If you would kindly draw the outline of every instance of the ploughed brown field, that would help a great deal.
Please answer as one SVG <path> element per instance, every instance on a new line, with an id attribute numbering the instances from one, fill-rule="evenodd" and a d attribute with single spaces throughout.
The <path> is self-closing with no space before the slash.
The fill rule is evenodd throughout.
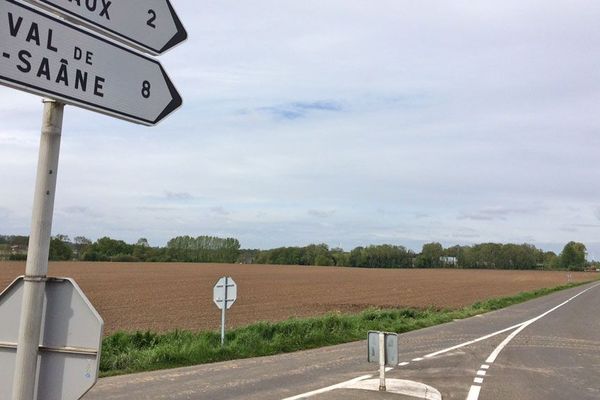
<path id="1" fill-rule="evenodd" d="M 523 291 L 556 286 L 567 282 L 567 273 L 534 271 L 364 269 L 223 264 L 205 264 L 99 263 L 68 262 L 50 264 L 50 275 L 74 278 L 105 320 L 105 335 L 120 330 L 149 330 L 162 332 L 176 329 L 191 330 L 217 329 L 220 325 L 220 312 L 212 301 L 212 288 L 220 276 L 232 276 L 238 285 L 238 299 L 228 314 L 227 326 L 240 326 L 259 321 L 276 321 L 294 317 L 313 316 L 335 311 L 355 312 L 371 307 L 430 307 L 451 308 L 469 305 L 477 301 L 495 297 L 513 295 Z M 24 274 L 25 262 L 0 262 L 0 291 L 18 276 Z M 572 281 L 585 281 L 598 278 L 598 273 L 572 273 Z"/>

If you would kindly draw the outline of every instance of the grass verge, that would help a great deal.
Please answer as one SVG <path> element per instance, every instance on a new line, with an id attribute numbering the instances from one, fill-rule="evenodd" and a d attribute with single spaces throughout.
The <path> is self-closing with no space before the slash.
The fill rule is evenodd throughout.
<path id="1" fill-rule="evenodd" d="M 376 330 L 402 333 L 473 316 L 520 303 L 558 291 L 582 285 L 590 282 L 584 282 L 520 293 L 514 296 L 490 299 L 457 310 L 413 309 L 370 309 L 357 314 L 329 314 L 324 316 L 304 319 L 292 319 L 275 323 L 261 322 L 227 332 L 225 347 L 220 346 L 220 332 L 200 332 L 176 331 L 164 334 L 148 332 L 127 333 L 123 332 L 114 334 L 104 339 L 100 366 L 101 376 L 111 376 L 130 373 L 187 366 L 222 361 L 271 355 L 344 343 L 364 339 L 368 330 Z"/>

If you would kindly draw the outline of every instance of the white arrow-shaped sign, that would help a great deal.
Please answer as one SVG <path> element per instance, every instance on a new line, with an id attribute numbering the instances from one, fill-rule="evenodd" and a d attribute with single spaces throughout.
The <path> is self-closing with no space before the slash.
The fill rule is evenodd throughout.
<path id="1" fill-rule="evenodd" d="M 0 0 L 0 83 L 39 95 L 146 125 L 154 125 L 182 105 L 182 99 L 159 62 L 151 58 L 116 44 L 104 38 L 14 0 Z"/>
<path id="2" fill-rule="evenodd" d="M 155 55 L 161 54 L 187 39 L 186 31 L 174 10 L 169 0 L 26 0 L 32 3 L 62 14 L 93 29 L 100 31 L 137 48 Z"/>

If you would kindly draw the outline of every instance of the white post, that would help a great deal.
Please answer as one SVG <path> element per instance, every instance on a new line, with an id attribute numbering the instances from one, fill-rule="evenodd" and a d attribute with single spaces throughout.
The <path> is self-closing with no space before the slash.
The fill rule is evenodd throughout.
<path id="1" fill-rule="evenodd" d="M 37 174 L 32 216 L 32 222 L 24 283 L 24 288 L 13 385 L 12 400 L 34 400 L 36 395 L 38 350 L 40 343 L 43 305 L 45 293 L 45 286 L 48 269 L 48 262 L 57 175 L 64 104 L 50 100 L 44 100 L 44 106 Z"/>
<path id="2" fill-rule="evenodd" d="M 222 323 L 221 330 L 221 345 L 224 346 L 225 338 L 225 319 L 227 306 L 228 294 L 228 277 L 225 277 L 224 293 L 224 297 L 222 310 L 221 323 Z"/>
<path id="3" fill-rule="evenodd" d="M 385 335 L 382 331 L 379 334 L 379 354 L 380 376 L 380 380 L 379 391 L 386 391 L 385 368 Z"/>

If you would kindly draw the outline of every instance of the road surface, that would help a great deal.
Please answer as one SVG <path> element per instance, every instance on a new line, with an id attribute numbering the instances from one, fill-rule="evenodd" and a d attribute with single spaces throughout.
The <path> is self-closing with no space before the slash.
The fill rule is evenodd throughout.
<path id="1" fill-rule="evenodd" d="M 533 400 L 600 399 L 600 282 L 560 292 L 528 302 L 484 315 L 400 335 L 400 364 L 387 374 L 402 386 L 406 380 L 438 389 L 443 399 L 494 400 L 528 399 Z M 151 399 L 262 400 L 297 400 L 305 398 L 316 400 L 411 399 L 420 398 L 392 393 L 382 393 L 352 388 L 367 385 L 371 378 L 377 378 L 377 366 L 366 363 L 366 345 L 364 341 L 297 353 L 102 379 L 83 400 Z M 437 398 L 429 391 L 428 398 Z"/>

